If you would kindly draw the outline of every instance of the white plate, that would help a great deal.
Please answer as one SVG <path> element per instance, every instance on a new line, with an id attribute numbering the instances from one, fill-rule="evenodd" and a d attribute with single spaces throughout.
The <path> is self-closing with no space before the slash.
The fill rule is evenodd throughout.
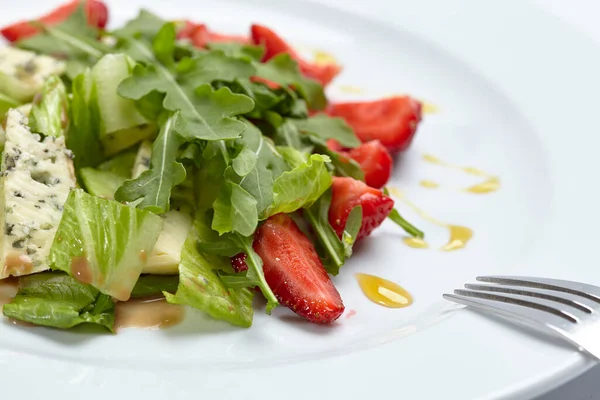
<path id="1" fill-rule="evenodd" d="M 459 223 L 474 228 L 475 237 L 466 250 L 448 253 L 410 249 L 402 244 L 399 230 L 388 224 L 362 246 L 360 251 L 335 280 L 348 308 L 357 312 L 351 319 L 343 316 L 333 328 L 301 323 L 283 308 L 270 317 L 258 314 L 251 330 L 236 330 L 193 313 L 182 326 L 159 332 L 129 330 L 117 336 L 94 336 L 0 324 L 0 372 L 3 396 L 70 398 L 103 399 L 110 397 L 151 399 L 203 397 L 256 399 L 359 398 L 397 397 L 408 398 L 526 398 L 550 389 L 590 367 L 593 363 L 570 348 L 468 311 L 458 312 L 440 296 L 481 274 L 530 274 L 600 283 L 594 249 L 598 244 L 597 177 L 593 163 L 600 147 L 598 113 L 600 54 L 595 44 L 525 1 L 485 2 L 473 0 L 375 0 L 348 2 L 343 0 L 167 1 L 111 1 L 114 23 L 132 16 L 142 3 L 165 17 L 205 20 L 218 30 L 243 31 L 253 21 L 268 24 L 299 45 L 332 51 L 347 67 L 339 82 L 369 89 L 367 97 L 406 92 L 438 105 L 441 111 L 426 118 L 410 151 L 397 163 L 394 181 L 420 206 L 444 221 Z M 420 179 L 433 178 L 452 186 L 466 184 L 464 176 L 422 162 L 421 155 L 430 152 L 448 161 L 472 165 L 501 176 L 501 191 L 480 197 L 449 190 L 428 191 L 417 186 Z M 355 272 L 373 273 L 401 283 L 416 297 L 414 306 L 399 310 L 380 308 L 363 297 L 353 277 Z M 56 1 L 24 0 L 3 8 L 0 20 L 2 24 L 50 7 Z M 430 243 L 441 244 L 446 240 L 445 231 L 420 220 L 413 212 L 400 206 L 405 215 L 426 230 Z"/>

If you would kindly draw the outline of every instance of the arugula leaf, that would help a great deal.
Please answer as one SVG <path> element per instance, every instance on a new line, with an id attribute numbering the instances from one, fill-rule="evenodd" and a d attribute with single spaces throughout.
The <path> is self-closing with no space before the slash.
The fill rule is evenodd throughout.
<path id="1" fill-rule="evenodd" d="M 214 50 L 198 56 L 194 58 L 185 59 L 180 62 L 177 67 L 177 71 L 180 75 L 180 81 L 182 85 L 189 85 L 196 87 L 216 81 L 226 81 L 231 82 L 237 79 L 247 79 L 256 74 L 256 69 L 250 61 L 229 56 L 219 50 Z"/>
<path id="2" fill-rule="evenodd" d="M 168 211 L 172 188 L 182 183 L 186 177 L 186 172 L 184 166 L 176 161 L 179 149 L 183 141 L 176 127 L 179 116 L 177 112 L 166 121 L 153 145 L 150 169 L 142 173 L 139 177 L 127 181 L 115 192 L 115 199 L 122 202 L 131 202 L 141 199 L 143 200 L 136 206 L 159 214 Z"/>
<path id="3" fill-rule="evenodd" d="M 263 269 L 263 262 L 259 255 L 253 250 L 253 237 L 244 237 L 238 234 L 232 236 L 232 240 L 236 243 L 247 256 L 246 261 L 248 268 L 246 272 L 246 277 L 252 282 L 256 283 L 256 286 L 259 286 L 264 296 L 267 300 L 266 312 L 270 314 L 272 310 L 278 306 L 279 304 L 274 294 L 265 279 Z"/>
<path id="4" fill-rule="evenodd" d="M 170 111 L 176 111 L 180 110 L 183 117 L 182 123 L 188 127 L 187 135 L 196 139 L 215 140 L 237 138 L 245 128 L 245 124 L 231 117 L 251 111 L 254 106 L 253 101 L 246 96 L 233 94 L 228 88 L 222 88 L 215 92 L 209 85 L 197 87 L 192 84 L 183 84 L 179 82 L 174 59 L 174 49 L 175 26 L 172 22 L 164 25 L 154 39 L 151 47 L 141 39 L 128 37 L 123 39 L 127 50 L 130 55 L 145 65 L 139 64 L 134 68 L 132 76 L 121 83 L 118 91 L 121 96 L 134 100 L 140 100 L 155 91 L 165 94 L 162 104 L 164 108 Z"/>
<path id="5" fill-rule="evenodd" d="M 318 82 L 304 77 L 301 72 L 296 61 L 292 59 L 290 55 L 285 52 L 274 57 L 264 64 L 257 65 L 257 76 L 280 85 L 287 88 L 293 87 L 309 105 L 310 109 L 318 111 L 326 108 L 327 102 L 323 88 Z"/>
<path id="6" fill-rule="evenodd" d="M 141 9 L 137 17 L 129 21 L 121 28 L 113 32 L 114 36 L 120 37 L 137 36 L 137 35 L 145 37 L 147 39 L 152 39 L 159 31 L 162 26 L 167 22 L 158 16 L 145 9 Z"/>
<path id="7" fill-rule="evenodd" d="M 333 275 L 337 275 L 341 266 L 345 263 L 346 253 L 346 249 L 329 222 L 329 211 L 332 195 L 332 190 L 327 190 L 312 207 L 304 209 L 304 214 L 317 236 L 319 245 L 317 249 L 320 250 L 320 254 L 324 262 L 324 266 L 329 273 Z"/>
<path id="8" fill-rule="evenodd" d="M 46 81 L 42 90 L 34 102 L 29 117 L 29 122 L 32 132 L 42 134 L 46 136 L 63 137 L 69 123 L 68 117 L 69 113 L 67 93 L 66 88 L 58 76 L 52 76 Z"/>
<path id="9" fill-rule="evenodd" d="M 194 226 L 184 247 L 180 267 L 179 284 L 176 294 L 164 293 L 168 303 L 188 305 L 203 311 L 217 319 L 226 321 L 236 326 L 251 327 L 253 316 L 253 309 L 252 305 L 253 291 L 247 288 L 235 290 L 226 288 L 216 272 L 222 268 L 226 270 L 230 268 L 228 258 L 211 255 L 203 251 L 197 246 L 198 242 L 203 243 L 212 241 L 214 236 L 210 226 L 210 219 L 203 213 L 198 213 Z"/>
<path id="10" fill-rule="evenodd" d="M 355 206 L 351 211 L 348 217 L 343 233 L 342 238 L 342 242 L 344 246 L 346 258 L 351 257 L 353 252 L 353 246 L 356 240 L 362 224 L 362 206 Z"/>
<path id="11" fill-rule="evenodd" d="M 79 189 L 73 189 L 64 206 L 64 212 L 49 253 L 49 266 L 67 272 L 83 283 L 91 284 L 103 293 L 124 301 L 128 300 L 131 292 L 145 265 L 147 257 L 152 251 L 162 228 L 163 223 L 160 217 L 147 212 L 87 194 Z"/>
<path id="12" fill-rule="evenodd" d="M 213 205 L 215 213 L 212 224 L 212 228 L 220 234 L 231 232 L 237 232 L 244 236 L 249 236 L 253 234 L 257 227 L 258 223 L 257 202 L 255 198 L 240 186 L 232 182 L 227 180 L 222 187 Z"/>
<path id="13" fill-rule="evenodd" d="M 163 295 L 164 291 L 172 294 L 176 293 L 179 283 L 179 277 L 175 275 L 141 275 L 135 285 L 131 293 L 131 298 L 150 297 L 150 296 Z"/>
<path id="14" fill-rule="evenodd" d="M 251 149 L 245 146 L 239 153 L 232 161 L 232 167 L 236 174 L 242 177 L 246 176 L 256 167 L 258 160 L 258 155 Z"/>
<path id="15" fill-rule="evenodd" d="M 315 153 L 324 154 L 330 157 L 332 165 L 337 176 L 346 177 L 351 177 L 357 180 L 363 181 L 365 180 L 365 176 L 364 172 L 358 163 L 354 160 L 343 156 L 336 152 L 331 150 L 323 143 L 315 143 Z"/>
<path id="16" fill-rule="evenodd" d="M 241 147 L 243 152 L 252 152 L 256 157 L 256 162 L 252 169 L 246 174 L 242 174 L 241 167 L 236 172 L 236 158 L 232 164 L 232 168 L 228 168 L 225 172 L 225 176 L 230 180 L 238 184 L 256 199 L 257 214 L 262 215 L 265 211 L 273 203 L 273 190 L 274 178 L 278 177 L 289 169 L 287 163 L 283 157 L 275 147 L 270 139 L 266 137 L 253 125 L 250 122 L 246 121 L 248 127 L 242 135 L 242 137 L 236 140 L 236 146 Z"/>
<path id="17" fill-rule="evenodd" d="M 348 125 L 344 119 L 336 117 L 331 117 L 324 114 L 318 114 L 318 115 L 305 119 L 290 119 L 289 121 L 295 125 L 301 132 L 306 133 L 317 138 L 321 141 L 324 142 L 329 139 L 334 139 L 344 147 L 352 148 L 355 147 L 360 146 L 361 142 L 355 134 L 352 128 Z"/>
<path id="18" fill-rule="evenodd" d="M 97 40 L 100 33 L 99 29 L 88 23 L 83 3 L 68 19 L 58 25 L 41 25 L 43 32 L 32 37 L 20 41 L 15 44 L 21 48 L 34 51 L 41 54 L 46 54 L 68 60 L 67 67 L 67 73 L 70 78 L 74 78 L 90 66 L 96 62 L 105 54 L 112 52 L 111 48 Z"/>
<path id="19" fill-rule="evenodd" d="M 273 204 L 269 207 L 264 218 L 280 213 L 290 213 L 304 207 L 309 207 L 317 201 L 329 188 L 332 183 L 332 178 L 325 164 L 330 161 L 327 156 L 312 154 L 308 161 L 288 172 L 286 172 L 276 179 L 273 186 L 274 198 Z"/>
<path id="20" fill-rule="evenodd" d="M 251 45 L 235 42 L 211 42 L 206 45 L 211 50 L 220 50 L 226 55 L 230 57 L 239 58 L 244 60 L 260 62 L 263 57 L 265 52 L 265 48 L 261 46 L 257 46 Z"/>
<path id="21" fill-rule="evenodd" d="M 72 277 L 61 273 L 43 273 L 22 277 L 19 282 L 19 291 L 16 297 L 8 304 L 4 305 L 3 314 L 7 317 L 38 325 L 63 329 L 68 329 L 84 323 L 89 323 L 101 325 L 112 331 L 115 319 L 114 310 L 114 303 L 109 296 L 102 294 L 93 286 L 82 284 Z"/>
<path id="22" fill-rule="evenodd" d="M 402 228 L 405 232 L 414 237 L 420 238 L 424 238 L 424 233 L 402 217 L 400 213 L 394 207 L 388 216 L 388 220 L 389 219 Z M 385 186 L 382 191 L 386 196 L 390 195 L 389 191 Z"/>

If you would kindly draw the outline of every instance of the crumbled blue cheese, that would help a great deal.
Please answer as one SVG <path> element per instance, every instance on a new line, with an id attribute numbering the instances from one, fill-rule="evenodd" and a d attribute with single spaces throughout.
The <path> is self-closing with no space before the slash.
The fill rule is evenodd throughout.
<path id="1" fill-rule="evenodd" d="M 11 47 L 0 47 L 0 92 L 1 92 L 21 102 L 30 102 L 41 89 L 46 79 L 54 75 L 61 75 L 66 69 L 65 63 L 54 58 Z"/>
<path id="2" fill-rule="evenodd" d="M 46 260 L 62 215 L 63 206 L 71 189 L 76 186 L 72 161 L 72 153 L 66 148 L 64 138 L 48 137 L 43 139 L 29 130 L 27 118 L 17 110 L 10 110 L 7 116 L 5 135 L 6 139 L 0 172 L 0 205 L 2 209 L 0 225 L 4 230 L 0 244 L 0 280 L 9 276 L 18 276 L 42 271 L 48 268 Z"/>

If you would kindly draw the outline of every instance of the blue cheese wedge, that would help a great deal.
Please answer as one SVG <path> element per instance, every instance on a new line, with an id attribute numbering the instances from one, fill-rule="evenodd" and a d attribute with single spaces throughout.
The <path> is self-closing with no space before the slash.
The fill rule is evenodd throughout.
<path id="1" fill-rule="evenodd" d="M 41 89 L 46 79 L 54 75 L 61 75 L 66 69 L 65 63 L 52 57 L 37 54 L 27 51 L 10 47 L 0 47 L 0 92 L 1 92 L 18 101 L 23 102 L 30 102 Z"/>
<path id="2" fill-rule="evenodd" d="M 7 116 L 5 133 L 6 139 L 0 170 L 0 204 L 2 208 L 0 226 L 4 228 L 0 246 L 0 279 L 34 273 L 48 269 L 46 259 L 62 216 L 63 206 L 71 189 L 76 186 L 72 161 L 72 153 L 66 148 L 64 138 L 48 137 L 42 140 L 41 136 L 31 133 L 26 116 L 17 110 L 10 110 Z"/>
<path id="3" fill-rule="evenodd" d="M 165 275 L 178 273 L 178 267 L 181 261 L 181 254 L 187 237 L 192 225 L 192 220 L 191 213 L 186 210 L 170 210 L 162 216 L 164 222 L 162 231 L 151 254 L 148 258 L 143 273 L 154 274 L 161 274 Z M 141 142 L 132 171 L 132 178 L 136 178 L 149 169 L 152 152 L 152 143 L 148 141 Z"/>

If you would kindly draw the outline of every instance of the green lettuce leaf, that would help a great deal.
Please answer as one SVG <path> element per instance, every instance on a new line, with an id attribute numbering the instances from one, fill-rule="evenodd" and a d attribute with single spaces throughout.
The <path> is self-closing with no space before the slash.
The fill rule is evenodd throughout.
<path id="1" fill-rule="evenodd" d="M 46 81 L 42 90 L 34 102 L 29 117 L 29 124 L 32 132 L 42 134 L 46 136 L 63 137 L 69 123 L 69 106 L 66 88 L 59 77 L 53 76 Z"/>
<path id="2" fill-rule="evenodd" d="M 0 117 L 3 121 L 6 114 L 10 109 L 19 107 L 21 104 L 20 102 L 2 93 L 0 93 Z"/>
<path id="3" fill-rule="evenodd" d="M 181 111 L 183 122 L 189 128 L 186 132 L 190 138 L 209 140 L 231 139 L 239 136 L 245 128 L 245 124 L 231 117 L 251 111 L 254 107 L 253 101 L 246 96 L 234 94 L 227 88 L 222 88 L 214 92 L 210 85 L 196 86 L 192 84 L 183 84 L 179 82 L 174 57 L 175 25 L 170 23 L 164 25 L 153 41 L 151 46 L 141 39 L 129 37 L 122 40 L 127 44 L 126 50 L 133 58 L 142 63 L 136 66 L 131 77 L 122 82 L 119 88 L 119 94 L 126 98 L 138 101 L 155 91 L 165 94 L 162 104 L 165 109 L 171 111 Z M 192 70 L 185 73 L 191 74 Z"/>
<path id="4" fill-rule="evenodd" d="M 75 189 L 70 194 L 64 206 L 63 215 L 50 251 L 49 262 L 51 268 L 65 271 L 83 283 L 91 284 L 102 292 L 121 301 L 128 300 L 132 290 L 144 267 L 147 258 L 151 253 L 162 228 L 162 219 L 150 213 L 87 194 L 81 190 Z"/>
<path id="5" fill-rule="evenodd" d="M 96 97 L 96 90 L 90 69 L 88 71 L 76 77 L 72 83 L 71 118 L 71 123 L 67 137 L 67 146 L 74 154 L 74 163 L 77 170 L 86 167 L 94 167 L 100 164 L 105 158 L 102 144 L 100 140 L 101 122 L 100 110 L 98 106 L 97 102 L 90 102 L 90 98 Z"/>
<path id="6" fill-rule="evenodd" d="M 257 228 L 258 222 L 257 202 L 254 197 L 240 186 L 232 182 L 227 180 L 222 187 L 213 205 L 214 209 L 214 216 L 212 224 L 212 228 L 220 234 L 231 232 L 236 232 L 244 236 L 251 236 Z"/>
<path id="7" fill-rule="evenodd" d="M 319 141 L 324 142 L 329 139 L 334 139 L 344 147 L 351 148 L 360 146 L 361 142 L 355 134 L 352 128 L 341 118 L 333 117 L 323 114 L 318 114 L 318 115 L 305 119 L 289 119 L 301 132 L 311 135 L 318 139 Z"/>
<path id="8" fill-rule="evenodd" d="M 160 29 L 166 22 L 165 20 L 145 9 L 141 9 L 137 17 L 129 21 L 122 27 L 113 32 L 115 36 L 119 37 L 140 35 L 148 39 L 152 39 L 159 31 Z"/>
<path id="9" fill-rule="evenodd" d="M 325 155 L 312 154 L 308 161 L 283 174 L 275 180 L 273 188 L 274 196 L 273 204 L 268 209 L 264 218 L 280 213 L 290 213 L 304 207 L 309 207 L 315 203 L 329 188 L 332 183 L 332 178 L 326 166 L 330 159 Z"/>
<path id="10" fill-rule="evenodd" d="M 180 282 L 176 294 L 165 293 L 168 302 L 174 304 L 181 304 L 188 305 L 203 311 L 216 319 L 223 320 L 240 327 L 251 327 L 253 316 L 252 300 L 253 290 L 246 288 L 235 290 L 226 288 L 218 274 L 219 269 L 230 270 L 229 258 L 212 255 L 199 249 L 198 242 L 203 243 L 213 239 L 213 233 L 210 227 L 210 219 L 199 213 L 192 231 L 184 247 L 181 263 L 179 267 L 180 273 Z"/>
<path id="11" fill-rule="evenodd" d="M 355 206 L 351 211 L 348 217 L 343 233 L 342 238 L 342 242 L 344 246 L 346 258 L 352 257 L 354 243 L 356 242 L 362 223 L 362 206 Z"/>
<path id="12" fill-rule="evenodd" d="M 211 50 L 217 50 L 221 51 L 226 55 L 230 57 L 239 58 L 244 60 L 260 62 L 264 55 L 265 51 L 264 47 L 251 45 L 235 42 L 211 42 L 206 45 Z"/>
<path id="13" fill-rule="evenodd" d="M 323 88 L 318 82 L 304 77 L 301 72 L 296 61 L 292 59 L 290 55 L 285 52 L 274 57 L 266 63 L 257 65 L 257 76 L 276 83 L 287 88 L 293 87 L 309 105 L 310 109 L 315 110 L 323 110 L 327 106 L 327 102 Z"/>
<path id="14" fill-rule="evenodd" d="M 3 314 L 10 318 L 38 325 L 63 329 L 68 329 L 84 323 L 98 324 L 112 331 L 115 319 L 114 310 L 115 304 L 109 296 L 100 293 L 97 289 L 90 285 L 82 284 L 72 277 L 61 273 L 42 273 L 21 278 L 19 282 L 19 291 L 16 297 L 8 304 L 4 305 Z"/>
<path id="15" fill-rule="evenodd" d="M 316 153 L 328 155 L 331 160 L 331 164 L 334 168 L 335 176 L 347 177 L 351 177 L 357 180 L 364 181 L 365 179 L 365 175 L 359 164 L 354 160 L 343 156 L 336 152 L 329 149 L 325 144 L 317 143 L 314 149 Z"/>
<path id="16" fill-rule="evenodd" d="M 215 50 L 200 55 L 194 58 L 185 59 L 180 62 L 177 67 L 177 71 L 180 75 L 179 81 L 182 85 L 196 87 L 211 83 L 214 81 L 227 81 L 231 82 L 237 79 L 247 79 L 256 74 L 256 69 L 252 63 L 248 60 L 232 57 L 219 50 Z"/>
<path id="17" fill-rule="evenodd" d="M 80 176 L 86 190 L 89 193 L 100 198 L 114 200 L 114 195 L 117 190 L 127 179 L 127 178 L 108 171 L 104 171 L 89 167 L 80 169 Z"/>
<path id="18" fill-rule="evenodd" d="M 161 295 L 165 292 L 173 294 L 176 293 L 179 283 L 179 277 L 175 275 L 151 275 L 147 274 L 145 275 L 141 275 L 131 293 L 131 298 L 136 298 L 156 296 Z"/>
<path id="19" fill-rule="evenodd" d="M 54 56 L 67 61 L 67 76 L 73 78 L 95 63 L 105 54 L 110 53 L 112 49 L 97 39 L 100 34 L 99 29 L 88 23 L 87 15 L 82 4 L 68 19 L 57 25 L 44 25 L 42 33 L 15 43 L 19 47 L 39 53 Z"/>
<path id="20" fill-rule="evenodd" d="M 183 140 L 177 129 L 178 112 L 168 119 L 162 127 L 158 137 L 153 144 L 151 162 L 151 168 L 134 179 L 128 180 L 115 192 L 115 199 L 122 202 L 131 202 L 141 199 L 137 207 L 156 213 L 163 213 L 168 211 L 173 187 L 183 182 L 186 177 L 186 171 L 182 163 L 176 161 L 179 150 Z"/>

